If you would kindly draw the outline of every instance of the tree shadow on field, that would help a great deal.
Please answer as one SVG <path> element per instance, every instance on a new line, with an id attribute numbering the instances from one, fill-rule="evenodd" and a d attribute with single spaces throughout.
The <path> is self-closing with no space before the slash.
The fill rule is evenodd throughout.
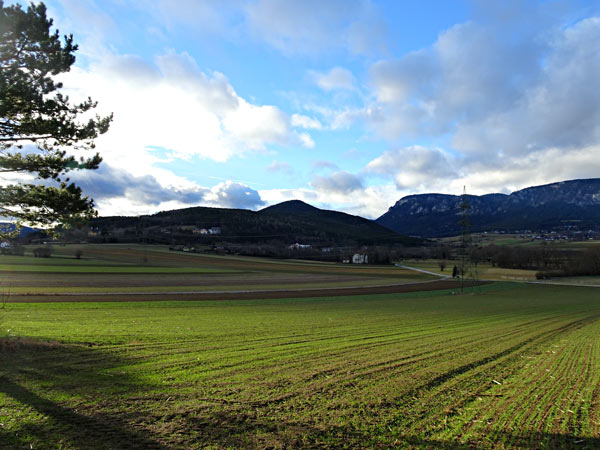
<path id="1" fill-rule="evenodd" d="M 325 429 L 299 421 L 288 420 L 273 411 L 283 400 L 248 402 L 195 398 L 194 394 L 178 393 L 176 386 L 150 384 L 118 368 L 134 365 L 137 361 L 135 351 L 129 356 L 122 351 L 106 349 L 89 344 L 63 344 L 21 339 L 0 347 L 0 420 L 0 449 L 52 449 L 61 448 L 94 450 L 123 449 L 183 449 L 210 446 L 218 448 L 339 448 L 342 442 L 363 442 L 370 437 L 345 428 L 333 428 Z"/>
<path id="2" fill-rule="evenodd" d="M 114 394 L 120 392 L 134 393 L 147 387 L 131 376 L 120 374 L 117 379 L 106 371 L 127 363 L 124 359 L 86 346 L 53 344 L 30 340 L 16 340 L 10 345 L 5 345 L 4 351 L 0 351 L 0 400 L 6 399 L 0 403 L 0 414 L 7 415 L 11 424 L 0 427 L 0 449 L 60 448 L 87 449 L 151 449 L 162 450 L 167 448 L 154 439 L 146 429 L 142 431 L 134 428 L 129 417 L 118 410 L 119 404 L 115 403 L 116 413 L 101 412 L 91 404 L 94 399 L 102 400 L 107 397 L 114 399 Z"/>
<path id="3" fill-rule="evenodd" d="M 185 418 L 183 427 L 193 430 L 194 439 L 187 442 L 185 447 L 200 443 L 205 446 L 221 448 L 269 449 L 284 448 L 319 448 L 323 449 L 360 448 L 362 443 L 369 441 L 370 437 L 345 427 L 320 428 L 301 422 L 287 421 L 283 418 L 265 417 L 257 417 L 254 410 L 245 412 L 230 410 L 232 411 L 212 411 L 208 414 Z"/>

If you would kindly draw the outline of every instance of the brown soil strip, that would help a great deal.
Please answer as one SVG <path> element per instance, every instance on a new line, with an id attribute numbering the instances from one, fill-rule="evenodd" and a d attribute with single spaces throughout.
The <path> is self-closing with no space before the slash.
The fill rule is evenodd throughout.
<path id="1" fill-rule="evenodd" d="M 44 295 L 36 294 L 11 294 L 9 302 L 18 303 L 59 302 L 71 302 L 160 301 L 191 301 L 214 300 L 240 300 L 263 299 L 296 298 L 330 297 L 380 294 L 403 293 L 452 289 L 460 289 L 460 283 L 452 280 L 440 280 L 431 282 L 413 283 L 386 286 L 339 288 L 279 290 L 214 292 L 152 292 L 70 294 L 48 294 Z M 489 284 L 489 281 L 478 281 L 480 282 L 465 283 L 465 286 L 472 286 Z"/>
<path id="2" fill-rule="evenodd" d="M 372 278 L 371 276 L 314 274 L 307 276 L 303 273 L 293 274 L 270 274 L 255 273 L 251 275 L 225 274 L 117 274 L 94 273 L 91 277 L 89 273 L 22 273 L 6 272 L 2 274 L 4 285 L 14 287 L 117 287 L 180 286 L 201 286 L 222 285 L 226 286 L 267 284 L 271 285 L 286 284 L 338 283 L 359 281 Z M 405 281 L 401 276 L 392 277 L 377 276 L 373 278 L 382 279 L 389 278 L 389 284 L 399 284 Z"/>

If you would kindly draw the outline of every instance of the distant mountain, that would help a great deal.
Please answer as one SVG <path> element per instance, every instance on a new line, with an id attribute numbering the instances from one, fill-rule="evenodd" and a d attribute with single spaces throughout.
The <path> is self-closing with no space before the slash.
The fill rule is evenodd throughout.
<path id="1" fill-rule="evenodd" d="M 156 214 L 136 217 L 101 217 L 93 220 L 89 223 L 97 235 L 128 242 L 143 241 L 185 244 L 192 242 L 214 242 L 219 241 L 241 243 L 256 243 L 277 242 L 291 244 L 296 242 L 314 245 L 337 245 L 412 244 L 419 244 L 421 240 L 403 236 L 368 219 L 339 212 L 319 209 L 298 200 L 293 200 L 271 206 L 257 212 L 248 210 L 220 208 L 197 207 L 161 212 Z M 220 234 L 215 235 L 201 235 L 198 230 L 219 227 Z"/>
<path id="2" fill-rule="evenodd" d="M 395 233 L 371 220 L 337 211 L 320 209 L 298 200 L 292 200 L 268 207 L 258 212 L 260 216 L 269 220 L 273 220 L 285 229 L 293 230 L 299 237 L 304 235 L 303 240 L 313 240 L 315 235 L 328 239 L 339 240 L 349 240 L 364 244 L 387 243 L 397 243 L 414 244 L 420 242 Z"/>
<path id="3" fill-rule="evenodd" d="M 467 195 L 466 199 L 470 207 L 469 216 L 472 232 L 501 230 L 508 232 L 522 230 L 556 230 L 574 227 L 581 229 L 598 228 L 600 221 L 600 179 L 581 179 L 561 182 L 527 188 L 510 194 L 490 194 L 479 196 Z M 415 236 L 430 237 L 455 235 L 460 233 L 461 196 L 438 194 L 421 194 L 403 197 L 383 215 L 376 220 L 377 223 L 399 233 Z"/>
<path id="4" fill-rule="evenodd" d="M 260 209 L 260 213 L 267 214 L 277 213 L 288 214 L 310 214 L 315 213 L 322 210 L 299 200 L 291 200 L 289 201 L 285 201 L 281 203 L 267 207 L 261 210 Z"/>

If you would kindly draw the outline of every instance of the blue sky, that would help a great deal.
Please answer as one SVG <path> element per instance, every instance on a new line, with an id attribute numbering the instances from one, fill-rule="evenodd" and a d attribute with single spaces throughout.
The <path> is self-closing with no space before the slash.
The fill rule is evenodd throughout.
<path id="1" fill-rule="evenodd" d="M 80 47 L 75 68 L 63 77 L 66 91 L 74 100 L 89 95 L 99 102 L 100 113 L 114 112 L 114 124 L 97 142 L 105 163 L 97 172 L 81 172 L 73 176 L 95 200 L 101 214 L 138 214 L 198 205 L 257 209 L 280 201 L 298 198 L 315 205 L 376 218 L 404 195 L 427 192 L 461 193 L 464 185 L 469 193 L 507 192 L 532 185 L 577 178 L 597 177 L 600 172 L 600 9 L 599 1 L 425 1 L 417 2 L 353 0 L 178 0 L 47 0 L 48 11 L 61 33 L 73 33 Z"/>

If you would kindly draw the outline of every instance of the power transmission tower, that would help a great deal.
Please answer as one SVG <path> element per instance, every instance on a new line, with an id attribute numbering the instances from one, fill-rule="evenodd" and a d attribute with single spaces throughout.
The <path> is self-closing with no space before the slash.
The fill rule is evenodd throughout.
<path id="1" fill-rule="evenodd" d="M 470 225 L 469 213 L 471 208 L 466 192 L 466 186 L 464 186 L 460 204 L 461 213 L 460 226 L 461 230 L 460 251 L 460 263 L 459 272 L 461 283 L 461 294 L 464 290 L 465 279 L 471 279 L 477 274 L 473 272 L 472 255 L 472 238 L 470 230 L 471 226 Z"/>

